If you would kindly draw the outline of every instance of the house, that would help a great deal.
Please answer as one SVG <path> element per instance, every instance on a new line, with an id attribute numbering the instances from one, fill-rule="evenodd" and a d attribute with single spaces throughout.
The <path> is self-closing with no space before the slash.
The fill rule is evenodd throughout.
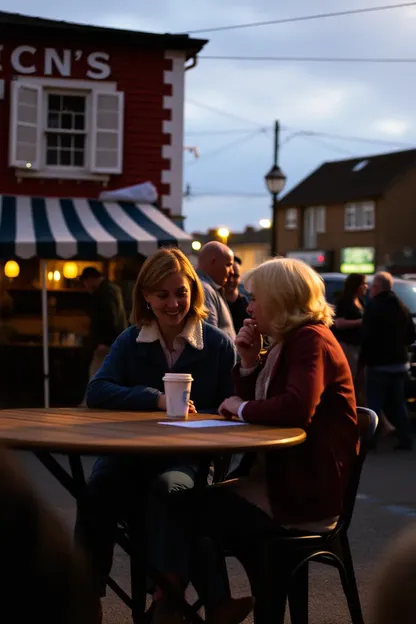
<path id="1" fill-rule="evenodd" d="M 266 228 L 256 230 L 256 229 L 248 225 L 244 232 L 230 232 L 226 241 L 219 236 L 217 230 L 210 230 L 205 234 L 194 232 L 192 235 L 194 242 L 204 244 L 212 240 L 217 240 L 225 242 L 233 251 L 235 255 L 241 259 L 243 273 L 259 265 L 270 257 L 271 230 Z"/>
<path id="2" fill-rule="evenodd" d="M 0 12 L 1 35 L 0 50 L 0 194 L 45 197 L 97 198 L 102 190 L 126 187 L 149 181 L 156 187 L 162 208 L 180 223 L 182 219 L 182 187 L 184 88 L 185 71 L 195 66 L 197 55 L 206 42 L 186 35 L 155 34 L 83 25 Z"/>
<path id="3" fill-rule="evenodd" d="M 415 271 L 416 264 L 416 149 L 324 163 L 284 196 L 278 204 L 277 250 L 280 254 L 304 259 L 320 271 L 332 271 L 373 273 L 377 268 L 384 268 L 397 274 Z"/>

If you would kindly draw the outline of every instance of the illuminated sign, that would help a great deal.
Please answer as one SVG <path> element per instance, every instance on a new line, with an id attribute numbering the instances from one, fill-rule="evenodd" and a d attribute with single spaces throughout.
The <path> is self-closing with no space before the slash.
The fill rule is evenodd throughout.
<path id="1" fill-rule="evenodd" d="M 286 253 L 286 257 L 301 260 L 313 267 L 317 268 L 322 267 L 328 264 L 328 252 L 321 250 L 316 250 L 312 251 L 306 250 L 299 250 L 295 251 L 290 251 Z"/>
<path id="2" fill-rule="evenodd" d="M 340 272 L 347 274 L 351 273 L 370 274 L 375 273 L 375 248 L 371 247 L 349 247 L 341 249 L 341 261 Z"/>

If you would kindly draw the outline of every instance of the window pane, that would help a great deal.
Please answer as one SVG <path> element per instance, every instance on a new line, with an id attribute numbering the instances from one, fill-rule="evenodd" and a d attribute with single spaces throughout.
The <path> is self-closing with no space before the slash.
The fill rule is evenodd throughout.
<path id="1" fill-rule="evenodd" d="M 75 148 L 83 150 L 85 145 L 85 135 L 73 135 L 73 144 Z"/>
<path id="2" fill-rule="evenodd" d="M 77 114 L 76 116 L 75 114 L 75 119 L 74 128 L 78 130 L 84 130 L 85 126 L 85 119 L 83 114 Z"/>
<path id="3" fill-rule="evenodd" d="M 58 135 L 54 133 L 50 133 L 46 135 L 46 143 L 48 148 L 58 147 Z"/>
<path id="4" fill-rule="evenodd" d="M 72 129 L 72 115 L 69 113 L 62 113 L 61 118 L 61 128 L 64 129 Z"/>
<path id="5" fill-rule="evenodd" d="M 59 158 L 61 166 L 70 166 L 71 164 L 71 154 L 70 150 L 61 150 L 60 153 L 60 158 Z"/>
<path id="6" fill-rule="evenodd" d="M 48 112 L 48 127 L 56 129 L 60 127 L 60 117 L 59 113 L 52 112 Z"/>
<path id="7" fill-rule="evenodd" d="M 47 149 L 46 156 L 46 164 L 50 166 L 56 166 L 58 163 L 58 153 L 57 149 Z"/>
<path id="8" fill-rule="evenodd" d="M 73 137 L 69 134 L 61 134 L 60 137 L 60 145 L 61 147 L 69 149 L 71 146 L 71 140 Z"/>
<path id="9" fill-rule="evenodd" d="M 53 95 L 51 93 L 48 97 L 48 107 L 50 111 L 59 111 L 61 108 L 61 96 L 57 95 Z"/>
<path id="10" fill-rule="evenodd" d="M 74 156 L 74 166 L 79 167 L 83 167 L 84 165 L 84 152 L 80 150 L 75 150 L 73 154 Z"/>
<path id="11" fill-rule="evenodd" d="M 85 110 L 85 98 L 82 96 L 63 96 L 63 108 L 65 111 L 78 112 L 83 113 Z"/>
<path id="12" fill-rule="evenodd" d="M 118 129 L 119 117 L 117 113 L 107 112 L 99 112 L 97 116 L 97 125 L 99 129 L 114 130 Z"/>

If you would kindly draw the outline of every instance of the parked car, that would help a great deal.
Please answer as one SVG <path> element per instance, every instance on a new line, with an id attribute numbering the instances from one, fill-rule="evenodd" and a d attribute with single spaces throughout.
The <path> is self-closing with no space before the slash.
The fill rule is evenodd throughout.
<path id="1" fill-rule="evenodd" d="M 414 322 L 416 326 L 416 281 L 406 279 L 394 278 L 393 286 L 393 290 L 410 311 Z M 325 283 L 326 293 L 326 297 L 329 303 L 336 305 L 342 293 L 347 275 L 339 273 L 322 273 L 321 275 Z M 409 380 L 406 387 L 406 393 L 410 410 L 416 411 L 416 342 L 410 348 L 410 365 Z M 368 281 L 371 285 L 372 276 L 368 276 Z"/>

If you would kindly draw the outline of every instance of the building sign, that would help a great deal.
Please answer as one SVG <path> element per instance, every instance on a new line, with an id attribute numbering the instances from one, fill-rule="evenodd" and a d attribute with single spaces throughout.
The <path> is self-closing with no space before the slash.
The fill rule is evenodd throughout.
<path id="1" fill-rule="evenodd" d="M 322 250 L 315 250 L 311 251 L 307 250 L 297 250 L 295 251 L 290 251 L 286 253 L 286 257 L 291 258 L 298 259 L 303 261 L 311 266 L 315 268 L 319 268 L 323 269 L 329 267 L 331 263 L 331 256 L 330 252 Z"/>
<path id="2" fill-rule="evenodd" d="M 341 264 L 340 271 L 347 274 L 351 273 L 370 274 L 375 273 L 375 248 L 371 247 L 349 247 L 341 249 Z"/>
<path id="3" fill-rule="evenodd" d="M 12 68 L 16 73 L 29 76 L 34 75 L 52 76 L 55 72 L 62 77 L 71 78 L 74 66 L 82 60 L 86 65 L 86 78 L 94 80 L 105 80 L 111 75 L 111 68 L 109 62 L 109 54 L 99 51 L 86 54 L 80 49 L 75 50 L 67 49 L 58 50 L 54 48 L 45 48 L 43 52 L 43 57 L 41 61 L 38 60 L 38 48 L 27 45 L 22 45 L 13 49 L 10 55 L 10 63 Z M 0 71 L 3 71 L 3 46 L 0 45 Z"/>

